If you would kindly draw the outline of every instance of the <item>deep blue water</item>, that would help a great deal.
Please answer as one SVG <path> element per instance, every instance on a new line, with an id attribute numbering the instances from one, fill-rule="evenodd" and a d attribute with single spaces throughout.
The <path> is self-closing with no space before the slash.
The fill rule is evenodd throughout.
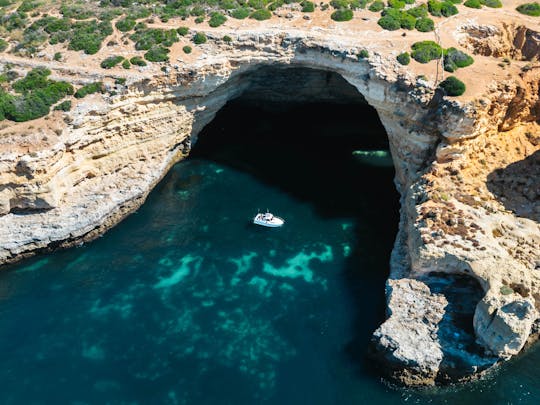
<path id="1" fill-rule="evenodd" d="M 351 159 L 351 151 L 357 148 L 381 148 L 386 144 L 383 132 L 371 111 L 358 107 L 309 106 L 281 114 L 265 112 L 242 104 L 225 108 L 201 136 L 191 158 L 175 166 L 138 211 L 101 238 L 84 246 L 34 258 L 0 271 L 0 404 L 135 404 L 358 404 L 421 403 L 478 404 L 537 403 L 540 399 L 540 351 L 534 350 L 480 382 L 443 389 L 419 390 L 395 389 L 383 383 L 365 355 L 370 336 L 384 317 L 384 284 L 397 223 L 398 198 L 392 183 L 393 169 L 363 166 Z M 257 210 L 268 208 L 288 221 L 282 229 L 266 229 L 249 224 Z M 357 128 L 360 115 L 366 125 Z"/>

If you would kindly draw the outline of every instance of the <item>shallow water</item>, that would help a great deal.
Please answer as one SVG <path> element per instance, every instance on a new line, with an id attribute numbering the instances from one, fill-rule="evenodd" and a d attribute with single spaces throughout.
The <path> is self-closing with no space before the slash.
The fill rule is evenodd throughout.
<path id="1" fill-rule="evenodd" d="M 202 134 L 191 158 L 175 166 L 136 213 L 98 240 L 83 246 L 26 261 L 0 273 L 0 380 L 2 404 L 59 403 L 281 404 L 436 403 L 536 403 L 540 395 L 539 351 L 534 350 L 481 382 L 446 389 L 416 390 L 394 389 L 383 383 L 364 356 L 370 335 L 384 317 L 384 284 L 388 271 L 388 260 L 397 226 L 398 197 L 392 185 L 393 169 L 363 166 L 351 158 L 352 149 L 385 147 L 384 134 L 372 112 L 360 107 L 307 106 L 284 114 L 270 113 L 239 104 L 226 108 Z M 287 219 L 283 229 L 266 229 L 249 224 L 257 210 L 268 208 Z M 293 117 L 297 125 L 283 125 Z M 365 125 L 357 127 L 359 115 Z"/>

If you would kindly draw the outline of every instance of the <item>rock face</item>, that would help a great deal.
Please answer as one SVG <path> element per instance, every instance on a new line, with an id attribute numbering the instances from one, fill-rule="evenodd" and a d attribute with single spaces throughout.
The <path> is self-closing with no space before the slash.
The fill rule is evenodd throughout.
<path id="1" fill-rule="evenodd" d="M 262 30 L 235 33 L 234 45 L 213 44 L 211 34 L 206 56 L 158 75 L 143 74 L 117 90 L 117 96 L 93 96 L 79 103 L 71 113 L 55 113 L 41 131 L 32 131 L 20 124 L 4 129 L 0 141 L 0 263 L 10 263 L 40 251 L 73 245 L 96 237 L 138 207 L 171 165 L 187 155 L 199 132 L 226 102 L 242 94 L 270 102 L 286 97 L 289 102 L 313 99 L 345 102 L 361 98 L 375 109 L 387 131 L 396 171 L 396 185 L 402 197 L 400 226 L 390 264 L 390 277 L 387 284 L 388 318 L 374 333 L 371 351 L 391 377 L 407 384 L 419 385 L 464 379 L 520 352 L 536 328 L 540 307 L 540 274 L 539 177 L 530 176 L 531 168 L 537 170 L 540 145 L 538 92 L 540 80 L 538 65 L 505 80 L 491 83 L 482 93 L 467 100 L 452 101 L 439 95 L 425 79 L 415 77 L 397 65 L 394 54 L 386 55 L 370 48 L 370 59 L 360 59 L 356 56 L 366 43 L 299 32 L 281 33 Z M 356 88 L 357 94 L 344 91 L 344 80 Z"/>

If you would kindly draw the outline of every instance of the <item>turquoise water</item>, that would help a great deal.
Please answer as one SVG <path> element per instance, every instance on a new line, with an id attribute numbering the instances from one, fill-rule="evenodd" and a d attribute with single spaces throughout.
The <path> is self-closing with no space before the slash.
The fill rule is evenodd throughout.
<path id="1" fill-rule="evenodd" d="M 392 185 L 392 169 L 364 166 L 350 158 L 352 149 L 381 149 L 386 143 L 383 132 L 370 111 L 354 105 L 349 108 L 314 105 L 279 114 L 239 105 L 228 106 L 202 134 L 191 158 L 175 166 L 138 211 L 98 240 L 82 246 L 29 260 L 0 272 L 0 390 L 2 404 L 135 404 L 290 404 L 487 403 L 537 403 L 540 393 L 539 351 L 535 350 L 482 381 L 451 388 L 416 391 L 392 388 L 383 382 L 364 355 L 371 334 L 384 317 L 384 283 L 397 222 L 398 197 Z M 249 224 L 257 210 L 268 208 L 288 221 L 282 229 L 266 229 Z M 365 117 L 363 129 L 357 130 L 358 115 Z M 283 125 L 292 118 L 297 125 Z"/>

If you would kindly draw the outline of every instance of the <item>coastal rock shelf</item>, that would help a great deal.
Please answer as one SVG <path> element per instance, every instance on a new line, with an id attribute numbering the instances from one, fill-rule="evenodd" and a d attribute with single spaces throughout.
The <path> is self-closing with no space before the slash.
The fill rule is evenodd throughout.
<path id="1" fill-rule="evenodd" d="M 166 68 L 164 72 L 141 71 L 116 88 L 116 95 L 92 95 L 79 102 L 70 113 L 57 112 L 41 120 L 42 128 L 34 131 L 28 122 L 2 129 L 0 140 L 0 263 L 10 263 L 39 252 L 76 245 L 100 235 L 142 204 L 150 191 L 175 162 L 187 156 L 200 131 L 228 101 L 243 95 L 261 104 L 312 100 L 348 103 L 362 101 L 374 108 L 386 130 L 396 172 L 395 184 L 401 196 L 401 217 L 387 282 L 388 318 L 374 333 L 370 353 L 381 361 L 390 377 L 407 384 L 422 385 L 467 379 L 520 352 L 537 331 L 540 305 L 540 174 L 539 100 L 540 68 L 537 64 L 517 75 L 491 82 L 476 95 L 456 100 L 443 97 L 426 78 L 418 77 L 396 63 L 394 54 L 381 51 L 393 47 L 395 43 L 367 43 L 359 39 L 296 31 L 283 33 L 264 29 L 233 32 L 233 44 L 225 44 L 209 33 L 204 57 Z M 85 76 L 79 71 L 81 82 L 90 82 L 104 72 Z M 358 58 L 358 51 L 366 48 L 370 58 Z"/>

